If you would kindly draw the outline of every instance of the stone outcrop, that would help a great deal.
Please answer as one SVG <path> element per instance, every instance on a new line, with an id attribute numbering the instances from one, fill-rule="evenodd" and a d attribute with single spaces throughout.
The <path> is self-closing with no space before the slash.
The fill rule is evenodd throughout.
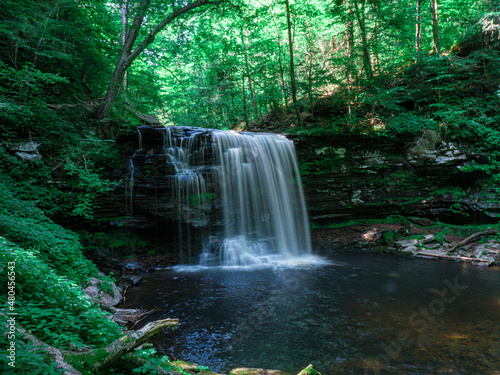
<path id="1" fill-rule="evenodd" d="M 168 147 L 166 127 L 161 126 L 139 126 L 137 136 L 137 148 L 124 167 L 114 172 L 115 178 L 123 181 L 111 194 L 102 198 L 98 204 L 100 208 L 98 213 L 100 217 L 111 219 L 111 226 L 147 229 L 165 228 L 165 222 L 174 223 L 188 224 L 195 228 L 204 227 L 210 224 L 212 217 L 216 220 L 218 203 L 215 199 L 203 205 L 191 204 L 183 204 L 180 195 L 185 193 L 178 185 L 178 173 L 175 159 L 164 151 Z M 212 135 L 208 129 L 179 127 L 169 129 L 172 138 L 178 142 L 190 140 L 196 148 L 205 150 L 193 156 L 191 163 L 197 167 L 197 172 L 202 174 L 206 185 L 206 191 L 205 195 L 218 196 L 218 187 L 216 183 L 216 172 L 213 167 L 214 161 L 211 151 Z M 186 198 L 195 203 L 199 197 L 189 196 Z"/>
<path id="2" fill-rule="evenodd" d="M 15 157 L 22 160 L 33 161 L 37 161 L 41 159 L 41 155 L 39 152 L 39 144 L 35 142 L 31 141 L 27 141 L 23 142 L 8 142 L 4 143 L 7 149 L 8 150 L 13 153 Z"/>
<path id="3" fill-rule="evenodd" d="M 484 186 L 480 175 L 461 172 L 462 168 L 472 161 L 481 161 L 485 156 L 474 152 L 472 146 L 457 143 L 441 142 L 434 149 L 415 152 L 415 142 L 402 143 L 388 139 L 376 139 L 372 137 L 352 136 L 305 136 L 294 138 L 298 156 L 308 208 L 312 221 L 320 223 L 361 219 L 385 218 L 390 215 L 400 215 L 436 219 L 449 223 L 497 222 L 500 211 L 499 198 L 494 187 Z"/>
<path id="4" fill-rule="evenodd" d="M 498 222 L 500 204 L 495 187 L 486 186 L 480 174 L 462 172 L 462 168 L 473 161 L 481 163 L 487 156 L 477 153 L 470 145 L 448 142 L 440 142 L 431 149 L 415 151 L 415 141 L 404 143 L 388 139 L 358 136 L 320 136 L 308 135 L 292 137 L 296 147 L 311 222 L 321 224 L 359 219 L 375 219 L 395 215 L 409 216 L 422 221 L 430 219 L 451 223 L 467 223 Z M 180 207 L 175 188 L 176 168 L 172 158 L 164 152 L 166 131 L 162 126 L 140 126 L 135 140 L 138 147 L 126 166 L 115 172 L 115 177 L 122 179 L 122 184 L 100 202 L 99 216 L 109 218 L 114 227 L 148 228 L 163 231 L 165 222 L 173 223 L 172 232 L 177 231 L 177 223 L 186 224 L 192 228 L 201 228 L 216 224 L 220 218 L 220 203 L 216 198 L 201 207 L 184 205 Z M 210 129 L 176 127 L 169 130 L 175 139 L 191 139 L 194 146 L 205 149 L 192 161 L 202 173 L 207 184 L 207 191 L 215 197 L 219 194 L 216 179 L 213 156 L 210 152 L 212 139 Z"/>

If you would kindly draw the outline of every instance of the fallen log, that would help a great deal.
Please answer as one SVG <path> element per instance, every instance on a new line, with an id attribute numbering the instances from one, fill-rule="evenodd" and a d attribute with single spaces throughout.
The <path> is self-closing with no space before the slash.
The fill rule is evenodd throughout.
<path id="1" fill-rule="evenodd" d="M 133 323 L 131 330 L 138 323 L 143 319 L 152 313 L 156 311 L 155 309 L 151 310 L 133 309 L 126 309 L 116 308 L 107 304 L 100 300 L 90 296 L 88 296 L 92 301 L 99 305 L 104 310 L 108 312 L 112 313 L 111 320 L 119 324 L 120 325 L 124 325 L 128 323 Z"/>
<path id="2" fill-rule="evenodd" d="M 119 361 L 123 357 L 134 349 L 147 341 L 152 336 L 164 328 L 173 328 L 177 326 L 179 321 L 176 319 L 165 319 L 148 323 L 146 326 L 139 330 L 133 331 L 112 343 L 105 348 L 97 349 L 84 353 L 66 353 L 65 359 L 75 367 L 78 368 L 83 367 L 90 368 L 93 372 L 97 373 L 103 369 L 108 367 Z"/>
<path id="3" fill-rule="evenodd" d="M 488 260 L 483 259 L 479 258 L 474 258 L 459 256 L 455 256 L 436 254 L 432 254 L 417 252 L 417 256 L 427 257 L 431 257 L 450 260 L 454 260 L 472 262 L 477 262 L 490 263 L 490 261 Z"/>
<path id="4" fill-rule="evenodd" d="M 130 352 L 147 341 L 152 336 L 161 330 L 167 328 L 175 328 L 179 323 L 178 319 L 165 319 L 149 323 L 141 329 L 136 331 L 131 331 L 126 335 L 115 341 L 105 348 L 95 349 L 85 352 L 78 352 L 58 349 L 45 343 L 28 331 L 18 326 L 15 329 L 26 342 L 32 342 L 35 347 L 32 351 L 45 351 L 57 364 L 57 368 L 64 369 L 66 374 L 71 375 L 82 375 L 82 371 L 86 373 L 90 370 L 94 373 L 98 373 L 102 370 L 119 362 L 122 366 L 127 363 L 130 365 L 137 364 L 139 367 L 147 363 L 157 368 L 155 373 L 163 375 L 182 375 L 177 372 L 164 370 L 154 365 Z M 8 317 L 0 311 L 0 315 L 6 318 Z"/>
<path id="5" fill-rule="evenodd" d="M 494 229 L 490 229 L 482 231 L 473 234 L 469 236 L 463 240 L 455 244 L 449 252 L 453 252 L 461 247 L 465 246 L 466 245 L 473 240 L 477 238 L 486 235 L 490 235 L 495 234 L 498 232 Z"/>

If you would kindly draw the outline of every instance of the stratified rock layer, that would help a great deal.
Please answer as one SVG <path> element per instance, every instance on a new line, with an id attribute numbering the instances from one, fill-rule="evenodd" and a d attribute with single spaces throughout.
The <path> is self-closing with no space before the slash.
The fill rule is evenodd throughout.
<path id="1" fill-rule="evenodd" d="M 442 142 L 433 150 L 426 150 L 419 153 L 410 152 L 415 145 L 411 142 L 405 143 L 371 137 L 353 136 L 301 136 L 294 139 L 298 156 L 310 218 L 315 222 L 381 218 L 396 214 L 416 217 L 437 219 L 450 223 L 496 222 L 500 209 L 499 199 L 494 186 L 488 186 L 481 175 L 461 172 L 462 167 L 474 160 L 480 162 L 485 156 L 473 152 L 471 147 L 463 144 Z"/>

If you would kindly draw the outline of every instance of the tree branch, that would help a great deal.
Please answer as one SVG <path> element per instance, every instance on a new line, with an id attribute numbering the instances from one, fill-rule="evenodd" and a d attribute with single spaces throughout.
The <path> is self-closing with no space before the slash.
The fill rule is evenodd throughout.
<path id="1" fill-rule="evenodd" d="M 160 22 L 144 39 L 130 54 L 127 59 L 132 61 L 139 56 L 139 54 L 143 52 L 146 47 L 151 44 L 158 33 L 177 18 L 183 14 L 193 9 L 206 5 L 219 5 L 225 0 L 210 1 L 212 0 L 197 0 L 193 2 L 182 7 L 174 11 Z"/>

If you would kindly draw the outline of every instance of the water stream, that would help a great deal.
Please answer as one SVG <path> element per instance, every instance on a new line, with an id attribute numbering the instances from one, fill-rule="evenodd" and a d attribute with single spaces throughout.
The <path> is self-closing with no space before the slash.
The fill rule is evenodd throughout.
<path id="1" fill-rule="evenodd" d="M 163 318 L 179 318 L 181 323 L 176 331 L 163 333 L 155 339 L 157 348 L 164 354 L 210 367 L 216 371 L 227 373 L 232 368 L 243 366 L 279 369 L 295 373 L 311 363 L 324 374 L 402 374 L 425 375 L 433 374 L 488 375 L 499 374 L 500 367 L 500 270 L 450 262 L 403 258 L 376 254 L 340 253 L 331 256 L 332 263 L 328 265 L 286 267 L 282 266 L 251 271 L 216 268 L 187 272 L 169 269 L 146 275 L 146 283 L 130 290 L 127 296 L 127 307 L 160 308 L 158 312 L 149 317 L 148 321 Z"/>

